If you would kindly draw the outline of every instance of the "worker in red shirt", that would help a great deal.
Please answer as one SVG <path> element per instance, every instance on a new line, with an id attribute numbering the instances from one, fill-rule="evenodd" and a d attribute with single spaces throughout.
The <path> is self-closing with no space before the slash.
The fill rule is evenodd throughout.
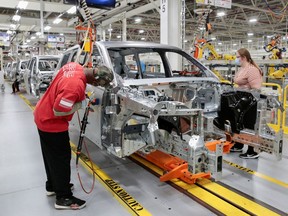
<path id="1" fill-rule="evenodd" d="M 68 130 L 69 122 L 72 119 L 74 112 L 82 107 L 82 103 L 85 99 L 85 91 L 87 83 L 96 86 L 108 87 L 113 79 L 113 72 L 105 66 L 100 66 L 93 69 L 84 68 L 77 63 L 71 62 L 62 67 L 41 99 L 37 104 L 34 113 L 34 120 L 37 126 L 39 134 L 43 158 L 47 177 L 46 186 L 47 196 L 56 195 L 55 209 L 80 209 L 86 206 L 86 201 L 74 197 L 72 192 L 73 186 L 70 182 L 71 166 L 70 168 L 71 153 Z"/>

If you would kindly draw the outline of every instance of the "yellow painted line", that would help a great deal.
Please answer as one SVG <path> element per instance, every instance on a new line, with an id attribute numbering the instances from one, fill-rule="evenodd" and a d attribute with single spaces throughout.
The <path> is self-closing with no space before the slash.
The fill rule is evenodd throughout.
<path id="1" fill-rule="evenodd" d="M 244 208 L 250 212 L 255 214 L 258 215 L 261 213 L 261 215 L 267 215 L 271 216 L 280 215 L 273 211 L 257 203 L 234 192 L 214 182 L 208 181 L 206 180 L 208 179 L 204 179 L 198 183 L 204 187 L 204 188 L 208 189 L 213 192 L 220 195 L 226 199 L 234 203 L 238 206 L 240 206 Z"/>
<path id="2" fill-rule="evenodd" d="M 79 160 L 82 165 L 92 174 L 95 174 L 96 177 L 99 181 L 114 197 L 118 202 L 128 210 L 131 215 L 142 216 L 151 216 L 151 213 L 146 210 L 143 206 L 130 195 L 117 183 L 103 171 L 95 164 L 91 161 L 90 161 L 88 157 L 82 153 L 81 154 Z M 77 148 L 77 146 L 71 142 L 70 143 L 72 152 L 74 156 L 76 156 Z"/>
<path id="3" fill-rule="evenodd" d="M 260 173 L 255 171 L 242 166 L 232 162 L 225 160 L 222 161 L 229 165 L 233 167 L 243 171 L 252 175 L 254 175 L 265 180 L 270 182 L 276 184 L 285 188 L 288 188 L 288 184 L 279 180 L 266 175 Z"/>
<path id="4" fill-rule="evenodd" d="M 174 179 L 170 182 L 172 182 L 183 189 L 195 196 L 214 208 L 226 215 L 250 215 L 242 211 L 233 205 L 218 197 L 219 196 L 224 198 L 229 201 L 242 208 L 256 215 L 270 215 L 268 216 L 280 215 L 273 211 L 261 205 L 226 188 L 218 184 L 207 179 L 202 179 L 196 182 L 203 187 L 209 190 L 207 191 L 200 187 L 196 185 L 190 185 L 178 179 Z M 163 175 L 163 170 L 141 157 L 135 154 L 131 156 L 131 157 L 155 172 L 160 175 Z M 214 192 L 212 194 L 208 191 Z M 213 194 L 217 194 L 218 196 L 216 196 Z"/>
<path id="5" fill-rule="evenodd" d="M 29 107 L 33 112 L 35 108 L 32 104 L 31 104 L 29 100 L 21 94 L 19 94 L 19 96 Z"/>
<path id="6" fill-rule="evenodd" d="M 128 210 L 131 215 L 140 216 L 151 216 L 151 213 L 146 210 L 143 206 L 130 195 L 117 183 L 112 179 L 103 171 L 95 164 L 91 161 L 89 159 L 87 156 L 81 153 L 79 160 L 83 167 L 87 169 L 91 174 L 95 174 L 96 177 L 99 181 L 113 196 L 118 202 Z M 23 99 L 23 101 L 30 107 L 31 111 L 35 109 L 35 107 L 31 105 L 30 101 L 21 94 L 18 95 Z M 74 156 L 76 156 L 77 149 L 76 145 L 71 142 L 70 141 L 71 149 L 71 150 Z"/>

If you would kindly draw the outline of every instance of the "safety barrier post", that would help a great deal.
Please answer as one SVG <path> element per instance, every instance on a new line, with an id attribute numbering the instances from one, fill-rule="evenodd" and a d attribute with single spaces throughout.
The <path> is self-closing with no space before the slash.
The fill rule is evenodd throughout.
<path id="1" fill-rule="evenodd" d="M 288 108 L 287 99 L 288 94 L 287 93 L 288 89 L 288 85 L 286 85 L 284 89 L 283 104 L 284 111 L 283 114 L 283 130 L 285 134 L 288 134 L 288 125 L 286 125 L 287 119 L 287 112 Z"/>
<path id="2" fill-rule="evenodd" d="M 284 124 L 283 121 L 282 122 L 283 124 L 281 125 L 280 126 L 281 122 L 281 119 L 282 117 L 280 109 L 278 109 L 277 116 L 277 124 L 269 123 L 268 125 L 273 128 L 277 133 L 283 125 Z M 279 84 L 271 83 L 262 83 L 262 86 L 269 87 L 276 87 L 278 92 L 278 99 L 281 103 L 282 101 L 282 89 L 280 85 Z M 283 115 L 284 117 L 284 112 Z"/>

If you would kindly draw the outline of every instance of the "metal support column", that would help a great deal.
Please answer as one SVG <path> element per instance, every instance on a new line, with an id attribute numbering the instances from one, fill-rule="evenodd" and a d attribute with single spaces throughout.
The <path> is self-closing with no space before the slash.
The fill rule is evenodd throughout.
<path id="1" fill-rule="evenodd" d="M 123 13 L 122 26 L 122 41 L 127 41 L 127 23 L 126 12 Z"/>
<path id="2" fill-rule="evenodd" d="M 40 0 L 40 24 L 41 36 L 39 37 L 44 38 L 44 21 L 43 14 L 44 8 L 44 4 L 43 0 Z"/>
<path id="3" fill-rule="evenodd" d="M 183 0 L 161 0 L 160 23 L 160 41 L 162 44 L 166 44 L 171 45 L 182 48 L 181 21 L 181 1 Z M 170 58 L 171 65 L 175 67 L 176 68 L 180 68 L 181 64 L 181 59 L 179 58 L 174 58 L 174 55 L 173 58 Z"/>

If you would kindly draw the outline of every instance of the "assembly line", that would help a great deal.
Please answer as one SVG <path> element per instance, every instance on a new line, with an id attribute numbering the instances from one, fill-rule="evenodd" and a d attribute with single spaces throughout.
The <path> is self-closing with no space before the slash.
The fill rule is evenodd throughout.
<path id="1" fill-rule="evenodd" d="M 288 4 L 278 0 L 272 3 L 247 1 L 245 5 L 236 0 L 214 2 L 207 1 L 163 0 L 62 0 L 42 1 L 11 0 L 11 5 L 0 5 L 0 17 L 1 8 L 12 16 L 7 32 L 1 32 L 5 25 L 0 23 L 0 133 L 1 137 L 0 182 L 0 205 L 5 215 L 13 216 L 24 215 L 102 215 L 112 216 L 133 215 L 137 216 L 228 215 L 288 215 L 288 120 L 287 116 L 288 106 L 288 58 L 286 52 L 288 45 L 287 24 L 285 33 L 283 23 L 287 18 Z M 275 17 L 281 15 L 281 19 L 277 24 L 268 18 L 269 12 Z M 282 11 L 274 12 L 278 3 L 283 6 Z M 259 21 L 254 17 L 257 10 Z M 11 6 L 17 3 L 16 10 Z M 273 35 L 266 34 L 272 31 Z"/>

